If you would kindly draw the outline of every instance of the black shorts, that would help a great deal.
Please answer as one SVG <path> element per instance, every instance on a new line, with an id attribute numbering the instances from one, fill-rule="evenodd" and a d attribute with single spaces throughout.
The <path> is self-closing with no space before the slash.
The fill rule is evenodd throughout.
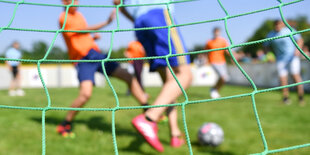
<path id="1" fill-rule="evenodd" d="M 17 66 L 12 66 L 12 73 L 14 78 L 16 78 L 17 75 L 19 71 Z"/>

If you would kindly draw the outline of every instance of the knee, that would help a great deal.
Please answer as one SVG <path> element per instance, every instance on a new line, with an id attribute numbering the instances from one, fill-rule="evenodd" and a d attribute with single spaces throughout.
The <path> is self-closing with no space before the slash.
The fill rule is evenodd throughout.
<path id="1" fill-rule="evenodd" d="M 183 72 L 183 76 L 187 77 L 188 82 L 191 82 L 193 79 L 192 70 L 191 72 L 191 67 L 188 65 L 187 65 Z"/>
<path id="2" fill-rule="evenodd" d="M 79 97 L 79 98 L 82 102 L 86 102 L 90 99 L 92 95 L 91 92 L 82 92 Z"/>

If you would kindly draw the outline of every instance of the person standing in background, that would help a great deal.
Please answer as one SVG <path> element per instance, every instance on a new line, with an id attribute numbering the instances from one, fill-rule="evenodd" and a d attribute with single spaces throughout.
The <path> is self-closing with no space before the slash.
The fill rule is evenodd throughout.
<path id="1" fill-rule="evenodd" d="M 9 90 L 8 92 L 9 96 L 24 96 L 25 94 L 23 90 L 21 88 L 21 81 L 20 68 L 20 64 L 22 64 L 18 61 L 6 61 L 6 63 L 12 73 L 12 80 L 10 84 Z M 5 54 L 5 57 L 9 59 L 20 59 L 22 58 L 22 54 L 20 50 L 20 46 L 19 42 L 15 41 L 14 41 L 11 48 L 8 49 Z"/>
<path id="2" fill-rule="evenodd" d="M 226 52 L 229 56 L 229 54 L 227 50 L 219 50 L 215 51 L 209 52 L 207 54 L 209 62 L 219 77 L 218 82 L 217 80 L 216 85 L 211 88 L 210 93 L 211 98 L 217 98 L 221 97 L 219 93 L 220 90 L 225 83 L 226 82 L 229 80 L 229 76 L 227 70 L 225 55 Z M 222 36 L 221 38 L 221 33 L 220 28 L 216 27 L 213 30 L 213 38 L 207 42 L 205 49 L 208 50 L 213 49 L 224 48 L 230 45 L 228 43 Z"/>
<path id="3" fill-rule="evenodd" d="M 288 85 L 288 74 L 290 70 L 290 72 L 293 78 L 296 83 L 302 82 L 302 80 L 300 72 L 300 57 L 299 59 L 300 52 L 295 46 L 292 41 L 289 37 L 284 37 L 286 38 L 282 38 L 269 41 L 264 43 L 265 51 L 269 51 L 269 48 L 273 50 L 275 52 L 276 60 L 276 64 L 280 81 L 281 86 L 285 86 Z M 278 20 L 274 21 L 274 30 L 268 33 L 267 38 L 269 38 L 281 36 L 290 34 L 291 32 L 289 28 L 287 28 L 281 20 Z M 305 104 L 304 99 L 304 90 L 303 85 L 298 85 L 297 88 L 299 104 L 302 106 L 306 105 Z M 284 88 L 282 89 L 283 99 L 283 104 L 287 105 L 291 103 L 289 97 L 289 88 Z M 303 47 L 303 39 L 302 39 L 300 34 L 296 34 L 295 36 L 294 34 L 294 39 L 297 43 L 299 47 Z"/>

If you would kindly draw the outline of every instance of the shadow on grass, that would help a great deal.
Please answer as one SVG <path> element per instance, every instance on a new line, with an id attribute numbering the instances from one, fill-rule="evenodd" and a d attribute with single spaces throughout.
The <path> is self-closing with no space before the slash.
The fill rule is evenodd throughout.
<path id="1" fill-rule="evenodd" d="M 99 130 L 99 131 L 111 133 L 111 124 L 104 121 L 103 117 L 92 117 L 87 120 L 75 120 L 73 126 L 77 124 L 83 124 L 87 126 L 90 130 Z M 123 128 L 120 126 L 116 124 L 117 127 L 116 130 L 117 135 L 125 135 L 132 136 L 136 134 L 136 132 L 129 130 L 127 129 L 129 128 Z M 45 123 L 48 124 L 55 125 L 55 127 L 63 121 L 63 119 L 61 119 L 53 117 L 46 117 L 45 119 Z M 41 124 L 41 118 L 36 117 L 32 117 L 31 120 Z"/>
<path id="2" fill-rule="evenodd" d="M 196 147 L 198 152 L 204 153 L 208 153 L 214 155 L 235 155 L 235 153 L 227 151 L 220 150 L 218 147 L 214 147 L 206 146 L 199 144 L 197 141 L 195 142 L 190 143 L 192 144 L 192 147 Z"/>
<path id="3" fill-rule="evenodd" d="M 125 152 L 139 152 L 139 154 L 148 155 L 155 155 L 154 153 L 146 152 L 140 149 L 142 145 L 142 144 L 146 144 L 146 143 L 142 136 L 136 136 L 130 143 L 127 147 L 121 148 L 118 149 Z"/>
<path id="4" fill-rule="evenodd" d="M 134 137 L 134 138 L 127 147 L 123 148 L 120 148 L 118 149 L 127 152 L 134 152 L 139 154 L 152 155 L 154 154 L 148 152 L 144 152 L 140 149 L 141 145 L 145 143 L 145 140 L 135 132 L 133 131 L 128 130 L 128 128 L 123 128 L 120 126 L 116 124 L 117 127 L 116 132 L 117 135 L 123 135 L 130 136 Z M 111 124 L 104 121 L 103 117 L 91 117 L 90 119 L 86 120 L 76 120 L 75 119 L 74 124 L 84 124 L 91 130 L 99 130 L 103 132 L 106 132 L 111 133 Z M 57 125 L 63 121 L 63 119 L 52 117 L 46 117 L 45 122 L 46 124 L 55 125 L 55 129 Z M 41 118 L 37 117 L 32 117 L 31 120 L 41 124 Z"/>

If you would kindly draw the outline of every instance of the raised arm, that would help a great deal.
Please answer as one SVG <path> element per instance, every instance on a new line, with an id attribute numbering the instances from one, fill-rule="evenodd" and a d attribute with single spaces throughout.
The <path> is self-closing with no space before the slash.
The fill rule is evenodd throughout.
<path id="1" fill-rule="evenodd" d="M 84 29 L 85 31 L 92 30 L 98 30 L 108 25 L 112 22 L 115 17 L 116 10 L 114 9 L 111 13 L 109 17 L 106 21 L 95 25 L 89 26 L 83 29 L 79 29 L 83 31 Z"/>
<path id="2" fill-rule="evenodd" d="M 129 14 L 125 7 L 121 7 L 120 10 L 130 21 L 134 22 L 134 18 Z M 115 5 L 119 5 L 120 4 L 120 0 L 113 0 Z M 124 2 L 125 0 L 122 1 Z"/>
<path id="3" fill-rule="evenodd" d="M 296 41 L 298 46 L 301 48 L 303 47 L 304 43 L 303 37 L 302 39 L 301 37 Z M 300 51 L 296 48 L 295 53 L 296 56 L 300 55 Z"/>

